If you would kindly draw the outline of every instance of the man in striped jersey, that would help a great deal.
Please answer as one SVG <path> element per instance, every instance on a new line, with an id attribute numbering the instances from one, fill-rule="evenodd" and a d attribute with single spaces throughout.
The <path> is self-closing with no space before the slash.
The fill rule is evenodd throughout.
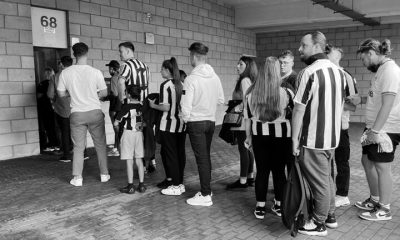
<path id="1" fill-rule="evenodd" d="M 331 177 L 331 165 L 334 154 L 334 150 L 338 146 L 340 133 L 342 109 L 345 95 L 344 91 L 345 83 L 345 77 L 343 71 L 330 61 L 324 53 L 326 44 L 326 39 L 323 33 L 318 31 L 307 34 L 302 38 L 299 49 L 301 60 L 309 65 L 298 74 L 299 84 L 298 90 L 294 99 L 295 105 L 293 112 L 292 128 L 293 154 L 298 156 L 300 166 L 312 190 L 314 200 L 314 208 L 311 214 L 311 219 L 305 223 L 304 227 L 299 228 L 299 232 L 305 234 L 310 235 L 327 236 L 326 226 L 333 228 L 337 227 L 337 223 L 334 215 L 335 207 L 335 186 Z"/>
<path id="2" fill-rule="evenodd" d="M 125 62 L 121 65 L 119 79 L 119 91 L 118 95 L 122 103 L 127 101 L 126 93 L 126 89 L 131 86 L 136 86 L 140 87 L 141 91 L 140 96 L 140 101 L 143 102 L 145 98 L 148 94 L 148 84 L 150 73 L 148 66 L 134 57 L 134 53 L 135 49 L 133 44 L 130 42 L 123 42 L 119 44 L 119 51 L 121 60 Z"/>

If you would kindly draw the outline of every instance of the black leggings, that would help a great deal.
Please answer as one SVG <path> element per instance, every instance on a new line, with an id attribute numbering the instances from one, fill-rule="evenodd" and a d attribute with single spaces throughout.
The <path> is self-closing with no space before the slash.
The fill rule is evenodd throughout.
<path id="1" fill-rule="evenodd" d="M 246 138 L 246 132 L 244 131 L 235 131 L 235 133 L 238 143 L 238 148 L 240 156 L 240 177 L 247 177 L 249 173 L 253 173 L 254 169 L 254 157 L 252 153 L 244 146 L 244 142 Z"/>
<path id="2" fill-rule="evenodd" d="M 269 176 L 269 175 L 272 170 L 274 184 L 276 187 L 274 188 L 275 198 L 278 202 L 282 200 L 283 191 L 283 187 L 286 182 L 285 169 L 285 164 L 291 155 L 291 138 L 280 138 L 268 136 L 263 136 L 253 135 L 252 140 L 255 162 L 256 162 L 257 172 L 255 183 L 256 202 L 266 202 Z"/>
<path id="3" fill-rule="evenodd" d="M 161 149 L 161 155 L 167 178 L 172 178 L 172 183 L 176 186 L 183 183 L 185 165 L 186 163 L 185 146 L 186 132 L 178 133 L 173 133 L 164 131 L 160 131 Z"/>

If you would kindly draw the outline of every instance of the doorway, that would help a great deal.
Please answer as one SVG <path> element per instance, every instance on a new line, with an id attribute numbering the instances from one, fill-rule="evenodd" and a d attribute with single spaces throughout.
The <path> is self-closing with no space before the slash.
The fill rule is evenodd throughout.
<path id="1" fill-rule="evenodd" d="M 39 129 L 40 149 L 41 153 L 50 153 L 55 151 L 60 145 L 60 131 L 56 130 L 57 128 L 54 112 L 52 108 L 50 99 L 47 96 L 47 89 L 50 78 L 48 73 L 53 72 L 54 74 L 59 71 L 58 64 L 62 56 L 70 56 L 70 51 L 68 48 L 64 49 L 56 48 L 34 47 L 34 56 L 35 74 L 37 101 L 37 106 Z"/>

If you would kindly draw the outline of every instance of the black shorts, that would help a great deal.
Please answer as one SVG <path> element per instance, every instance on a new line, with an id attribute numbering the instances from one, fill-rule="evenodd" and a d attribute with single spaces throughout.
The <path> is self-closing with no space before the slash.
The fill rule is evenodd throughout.
<path id="1" fill-rule="evenodd" d="M 362 154 L 366 154 L 367 155 L 369 160 L 373 162 L 392 162 L 394 159 L 394 155 L 396 147 L 399 144 L 400 140 L 400 133 L 387 133 L 390 138 L 392 141 L 393 147 L 393 151 L 389 153 L 382 153 L 378 152 L 378 144 L 374 144 L 368 145 L 362 147 Z"/>

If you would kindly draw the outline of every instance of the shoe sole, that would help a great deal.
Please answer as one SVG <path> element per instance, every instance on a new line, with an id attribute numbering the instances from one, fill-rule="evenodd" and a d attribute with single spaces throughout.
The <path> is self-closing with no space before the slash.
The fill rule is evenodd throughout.
<path id="1" fill-rule="evenodd" d="M 338 223 L 337 222 L 333 224 L 329 223 L 325 223 L 325 226 L 329 228 L 334 229 L 338 227 Z"/>
<path id="2" fill-rule="evenodd" d="M 370 211 L 374 209 L 373 208 L 365 207 L 362 206 L 357 204 L 358 203 L 353 204 L 358 208 L 362 210 Z"/>
<path id="3" fill-rule="evenodd" d="M 271 208 L 271 212 L 277 216 L 281 217 L 281 214 L 280 214 L 274 210 L 272 209 Z"/>
<path id="4" fill-rule="evenodd" d="M 336 205 L 335 203 L 335 207 L 342 207 L 351 205 L 351 203 L 347 203 L 345 204 Z"/>
<path id="5" fill-rule="evenodd" d="M 171 194 L 163 193 L 161 190 L 161 194 L 168 196 L 177 196 L 182 195 L 182 193 L 176 194 Z"/>
<path id="6" fill-rule="evenodd" d="M 187 201 L 185 202 L 188 204 L 194 206 L 208 206 L 206 207 L 211 206 L 214 204 L 211 202 L 203 204 L 190 203 Z"/>
<path id="7" fill-rule="evenodd" d="M 266 217 L 264 216 L 260 216 L 253 212 L 255 217 L 260 220 L 262 220 Z"/>
<path id="8" fill-rule="evenodd" d="M 327 236 L 327 231 L 321 232 L 313 232 L 298 230 L 298 232 L 305 235 L 316 236 Z"/>
<path id="9" fill-rule="evenodd" d="M 372 221 L 385 221 L 393 219 L 391 218 L 393 217 L 384 218 L 386 219 L 381 218 L 381 219 L 376 218 L 375 220 L 375 218 L 373 219 L 366 217 L 362 215 L 359 215 L 360 218 L 365 220 Z"/>

